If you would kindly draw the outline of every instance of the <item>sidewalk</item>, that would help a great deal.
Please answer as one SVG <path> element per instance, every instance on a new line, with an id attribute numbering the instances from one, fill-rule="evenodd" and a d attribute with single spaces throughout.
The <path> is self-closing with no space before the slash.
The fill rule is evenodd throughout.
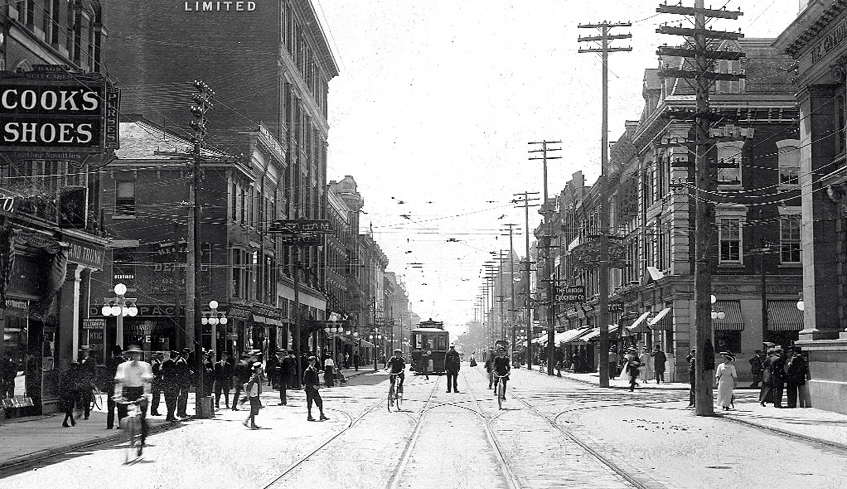
<path id="1" fill-rule="evenodd" d="M 842 449 L 847 450 L 847 415 L 813 408 L 776 409 L 770 403 L 763 407 L 755 400 L 739 399 L 736 403 L 736 409 L 731 411 L 715 411 L 717 415 L 733 421 L 773 431 L 784 435 L 797 436 Z M 640 381 L 637 390 L 646 389 L 652 391 L 666 390 L 689 391 L 689 383 L 666 383 L 657 385 L 652 380 L 649 384 Z M 562 371 L 562 377 L 594 385 L 599 385 L 599 374 L 595 372 L 575 374 L 571 372 Z M 610 387 L 617 389 L 629 389 L 628 379 L 610 379 Z M 759 390 L 745 386 L 735 390 L 740 393 L 758 394 Z M 536 365 L 533 370 L 539 371 Z"/>
<path id="2" fill-rule="evenodd" d="M 88 420 L 78 418 L 76 427 L 66 428 L 62 427 L 63 413 L 53 413 L 40 416 L 7 419 L 0 423 L 0 478 L 4 469 L 18 464 L 80 449 L 101 443 L 119 441 L 124 435 L 119 429 L 106 430 L 106 395 L 103 393 L 100 409 L 92 411 Z M 184 421 L 173 423 L 166 422 L 164 416 L 154 417 L 147 416 L 151 434 L 185 426 L 193 417 L 195 402 L 194 394 L 190 393 L 187 405 L 189 418 Z M 347 379 L 374 371 L 372 368 L 348 369 L 341 370 Z M 161 414 L 165 413 L 164 398 L 158 407 Z"/>

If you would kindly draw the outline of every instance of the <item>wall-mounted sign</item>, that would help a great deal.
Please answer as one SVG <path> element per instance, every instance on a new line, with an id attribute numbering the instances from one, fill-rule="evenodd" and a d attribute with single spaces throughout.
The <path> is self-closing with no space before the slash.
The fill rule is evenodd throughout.
<path id="1" fill-rule="evenodd" d="M 83 326 L 82 324 L 83 329 L 105 329 L 105 319 L 99 318 L 88 318 L 83 320 Z"/>
<path id="2" fill-rule="evenodd" d="M 100 73 L 70 73 L 66 67 L 55 65 L 37 65 L 29 72 L 0 72 L 0 162 L 8 163 L 19 160 L 63 160 L 81 165 L 87 162 L 97 165 L 108 162 L 114 149 L 119 148 L 118 127 L 119 91 Z"/>
<path id="3" fill-rule="evenodd" d="M 315 233 L 327 233 L 332 231 L 329 220 L 274 220 L 268 231 L 269 233 L 286 234 Z"/>

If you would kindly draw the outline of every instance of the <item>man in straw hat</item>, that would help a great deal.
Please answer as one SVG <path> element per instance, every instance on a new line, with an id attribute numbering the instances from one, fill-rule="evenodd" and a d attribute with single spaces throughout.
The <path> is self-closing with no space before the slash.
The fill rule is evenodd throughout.
<path id="1" fill-rule="evenodd" d="M 146 418 L 148 405 L 151 394 L 151 383 L 153 379 L 152 365 L 142 360 L 143 352 L 137 345 L 132 345 L 123 353 L 128 360 L 118 365 L 115 379 L 114 398 L 119 402 L 129 403 L 138 402 L 141 413 L 141 444 L 138 451 L 140 456 L 148 431 L 148 426 Z"/>

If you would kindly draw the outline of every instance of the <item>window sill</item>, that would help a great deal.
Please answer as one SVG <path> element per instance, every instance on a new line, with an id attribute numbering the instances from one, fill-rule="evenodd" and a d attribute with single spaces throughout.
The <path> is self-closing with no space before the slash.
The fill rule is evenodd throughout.
<path id="1" fill-rule="evenodd" d="M 133 215 L 113 215 L 111 220 L 135 220 L 137 216 Z"/>
<path id="2" fill-rule="evenodd" d="M 780 263 L 777 267 L 777 268 L 782 269 L 802 269 L 802 265 L 801 261 L 796 263 Z"/>
<path id="3" fill-rule="evenodd" d="M 720 263 L 718 264 L 718 268 L 727 269 L 742 269 L 746 266 L 742 263 L 735 263 L 727 262 L 725 263 Z"/>

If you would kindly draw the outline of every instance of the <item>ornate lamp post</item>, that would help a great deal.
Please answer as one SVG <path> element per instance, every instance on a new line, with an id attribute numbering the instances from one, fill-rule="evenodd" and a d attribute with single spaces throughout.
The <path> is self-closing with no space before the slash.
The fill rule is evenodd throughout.
<path id="1" fill-rule="evenodd" d="M 138 310 L 135 304 L 136 298 L 126 298 L 127 287 L 123 284 L 119 283 L 114 286 L 114 292 L 117 296 L 112 298 L 106 297 L 101 312 L 105 317 L 114 316 L 116 319 L 116 333 L 115 344 L 124 349 L 123 317 L 128 316 L 133 317 L 137 315 Z M 108 349 L 108 343 L 105 338 L 106 334 L 104 329 L 104 343 Z"/>
<path id="2" fill-rule="evenodd" d="M 330 323 L 327 323 L 324 328 L 324 332 L 328 335 L 331 335 L 332 343 L 331 355 L 334 363 L 337 360 L 336 355 L 337 354 L 336 347 L 336 334 L 341 332 L 343 328 L 333 319 L 331 319 Z M 338 368 L 338 366 L 335 367 Z"/>
<path id="3" fill-rule="evenodd" d="M 219 305 L 217 301 L 213 300 L 209 302 L 210 312 L 202 312 L 201 323 L 203 325 L 211 325 L 213 328 L 212 332 L 213 344 L 217 350 L 217 340 L 216 327 L 218 324 L 226 326 L 228 320 L 224 312 L 218 312 L 217 308 Z"/>

